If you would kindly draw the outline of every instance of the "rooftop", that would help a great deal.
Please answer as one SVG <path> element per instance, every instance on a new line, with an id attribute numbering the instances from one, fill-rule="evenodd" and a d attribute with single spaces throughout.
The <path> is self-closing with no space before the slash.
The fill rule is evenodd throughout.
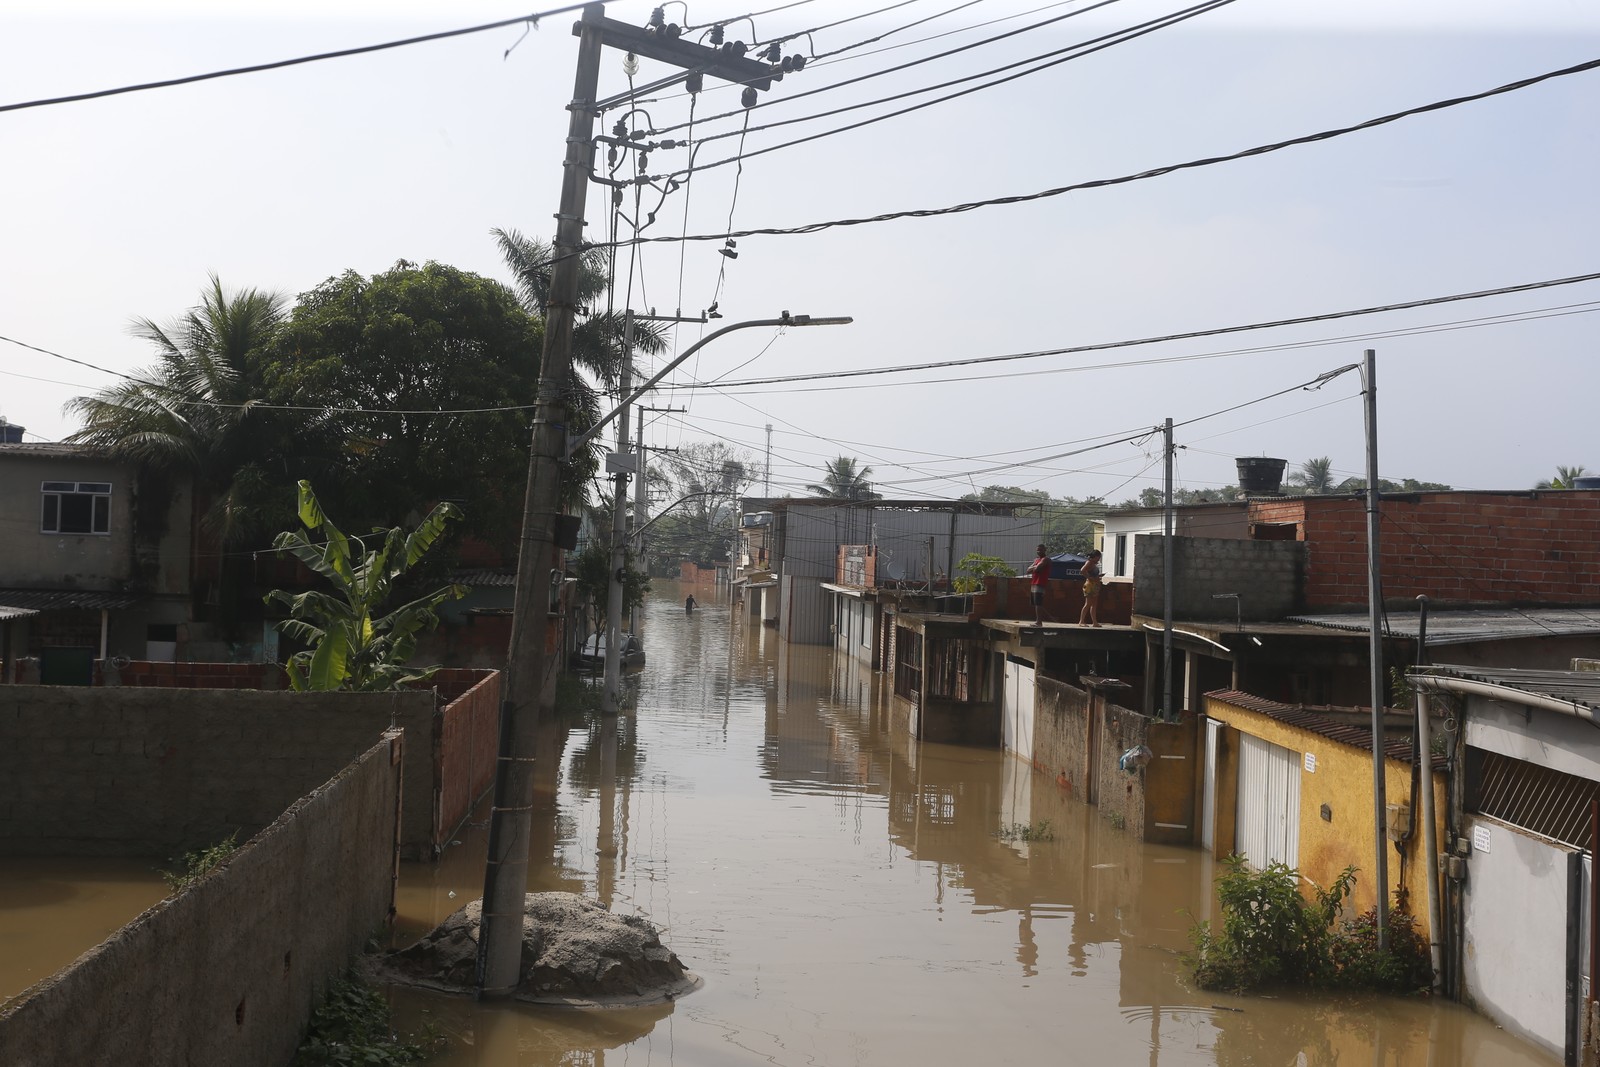
<path id="1" fill-rule="evenodd" d="M 1333 741 L 1370 752 L 1373 748 L 1371 727 L 1344 720 L 1358 715 L 1370 718 L 1372 709 L 1361 707 L 1339 707 L 1326 705 L 1285 704 L 1236 690 L 1218 690 L 1205 694 L 1210 698 L 1250 711 L 1258 712 L 1285 724 L 1309 731 Z M 1391 731 L 1385 728 L 1384 749 L 1386 757 L 1408 763 L 1413 760 L 1410 737 L 1399 729 Z M 1433 760 L 1436 767 L 1443 768 L 1447 763 L 1443 755 L 1436 755 Z M 1391 716 L 1406 714 L 1396 709 L 1386 709 Z"/>
<path id="2" fill-rule="evenodd" d="M 1478 609 L 1431 610 L 1427 617 L 1427 642 L 1429 647 L 1512 639 L 1600 634 L 1600 609 L 1538 607 L 1521 609 L 1497 607 Z M 1290 621 L 1363 634 L 1370 632 L 1367 614 L 1333 613 L 1290 616 Z M 1388 613 L 1383 628 L 1386 636 L 1417 639 L 1421 623 L 1417 613 Z"/>
<path id="3" fill-rule="evenodd" d="M 1423 669 L 1422 673 L 1440 675 L 1478 682 L 1514 691 L 1552 699 L 1587 709 L 1592 713 L 1600 713 L 1600 671 L 1570 671 L 1480 667 L 1453 665 L 1433 665 Z M 1507 693 L 1508 697 L 1514 700 L 1514 695 Z"/>

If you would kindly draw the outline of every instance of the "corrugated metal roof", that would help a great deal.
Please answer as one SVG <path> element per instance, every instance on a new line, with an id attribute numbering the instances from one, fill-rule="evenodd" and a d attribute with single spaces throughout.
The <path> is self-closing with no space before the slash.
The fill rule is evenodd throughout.
<path id="1" fill-rule="evenodd" d="M 31 609 L 35 612 L 62 610 L 109 610 L 129 607 L 140 599 L 136 596 L 121 593 L 72 590 L 0 589 L 0 604 L 7 608 L 20 609 Z"/>
<path id="2" fill-rule="evenodd" d="M 1530 637 L 1600 634 L 1600 609 L 1586 609 L 1541 607 L 1524 609 L 1470 609 L 1430 611 L 1427 618 L 1427 637 L 1430 647 Z M 1367 614 L 1291 615 L 1290 620 L 1345 631 L 1367 633 L 1369 629 Z M 1385 620 L 1385 634 L 1392 637 L 1417 638 L 1420 616 L 1413 613 L 1390 613 Z"/>
<path id="3" fill-rule="evenodd" d="M 514 588 L 516 583 L 516 573 L 505 573 L 491 569 L 478 569 L 454 572 L 450 576 L 450 581 L 478 588 L 488 588 L 495 587 Z"/>
<path id="4" fill-rule="evenodd" d="M 1246 710 L 1259 712 L 1287 725 L 1303 729 L 1337 742 L 1371 752 L 1372 746 L 1372 732 L 1369 726 L 1362 726 L 1327 717 L 1330 712 L 1371 714 L 1370 708 L 1317 705 L 1285 704 L 1236 690 L 1217 690 L 1204 695 Z M 1409 763 L 1412 759 L 1412 748 L 1408 734 L 1398 729 L 1391 731 L 1385 727 L 1384 748 L 1386 757 Z M 1448 765 L 1445 757 L 1436 754 L 1433 765 L 1442 769 Z M 1387 709 L 1393 712 L 1401 709 Z"/>
<path id="5" fill-rule="evenodd" d="M 106 450 L 85 445 L 51 442 L 21 442 L 19 443 L 0 443 L 0 458 L 7 455 L 30 457 L 100 459 L 108 458 Z"/>
<path id="6" fill-rule="evenodd" d="M 0 605 L 0 621 L 7 621 L 16 619 L 34 617 L 39 613 L 35 610 L 26 609 Z"/>
<path id="7" fill-rule="evenodd" d="M 1454 665 L 1431 665 L 1424 669 L 1428 672 L 1501 686 L 1584 706 L 1600 712 L 1600 671 L 1573 671 L 1478 667 Z"/>

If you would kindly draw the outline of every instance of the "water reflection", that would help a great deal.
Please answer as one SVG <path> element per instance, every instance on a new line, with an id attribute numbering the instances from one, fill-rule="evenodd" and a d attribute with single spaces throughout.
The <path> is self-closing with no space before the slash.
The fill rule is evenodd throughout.
<path id="1" fill-rule="evenodd" d="M 1195 850 L 1139 844 L 1017 761 L 993 752 L 915 743 L 889 732 L 885 678 L 826 649 L 782 646 L 776 634 L 695 590 L 703 609 L 685 618 L 682 589 L 661 582 L 641 621 L 650 655 L 632 715 L 569 724 L 553 744 L 532 865 L 539 888 L 572 888 L 651 918 L 706 986 L 673 1006 L 589 1016 L 513 1007 L 482 1007 L 407 994 L 399 1007 L 411 1019 L 428 1010 L 456 1039 L 445 1064 L 516 1065 L 613 1062 L 939 1065 L 972 1063 L 1517 1065 L 1554 1063 L 1455 1006 L 1387 999 L 1230 998 L 1188 989 L 1180 962 L 1190 923 L 1210 908 L 1211 865 Z M 436 867 L 406 869 L 401 919 L 419 930 L 480 892 L 483 834 L 475 830 Z M 1001 832 L 1046 823 L 1050 833 L 1029 838 Z"/>

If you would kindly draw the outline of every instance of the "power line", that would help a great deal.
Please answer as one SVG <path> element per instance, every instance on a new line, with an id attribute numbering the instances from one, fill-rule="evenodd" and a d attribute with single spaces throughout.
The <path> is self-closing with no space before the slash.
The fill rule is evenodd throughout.
<path id="1" fill-rule="evenodd" d="M 529 22 L 536 28 L 541 19 L 560 14 L 582 10 L 587 4 L 576 3 L 545 11 L 473 26 L 363 46 L 181 77 L 57 97 L 0 105 L 0 112 L 4 112 L 90 100 L 131 93 L 172 87 L 392 49 L 497 29 Z"/>
<path id="2" fill-rule="evenodd" d="M 815 233 L 835 228 L 875 224 L 909 218 L 930 218 L 1057 197 L 1072 192 L 1115 186 L 1272 153 L 1288 148 L 1317 142 L 1371 129 L 1417 115 L 1470 103 L 1600 67 L 1600 59 L 1534 76 L 1481 92 L 1422 105 L 1350 125 L 1248 148 L 1232 153 L 1166 165 L 1130 174 L 1082 182 L 1026 194 L 991 198 L 938 208 L 900 210 L 867 217 L 831 220 L 792 227 L 768 227 L 721 233 L 671 237 L 637 238 L 639 242 L 652 243 L 688 240 L 701 242 L 758 236 L 789 236 Z"/>
<path id="3" fill-rule="evenodd" d="M 1231 4 L 1236 0 L 1205 0 L 1205 2 L 1172 15 L 1045 55 L 1056 55 L 1063 50 L 1072 53 L 1051 60 L 1038 66 L 940 97 L 856 122 L 747 153 L 741 158 L 752 158 L 858 129 L 1005 84 L 1135 39 Z M 814 115 L 776 122 L 756 129 L 768 129 L 823 117 L 916 95 L 1003 71 L 1043 57 L 1036 57 L 1002 67 L 875 101 L 870 101 Z M 739 157 L 731 157 L 699 166 L 702 171 L 725 165 Z M 669 179 L 684 172 L 676 171 L 663 176 Z M 702 138 L 703 142 L 730 134 Z M 1103 5 L 1116 0 L 1102 0 Z"/>
<path id="4" fill-rule="evenodd" d="M 756 105 L 755 109 L 791 103 L 810 96 L 896 73 L 1018 35 L 1032 31 L 1116 1 L 1102 0 L 1091 7 L 1072 12 L 928 56 L 852 78 Z M 684 127 L 684 122 L 662 127 L 653 127 L 647 132 L 647 136 L 658 136 Z M 702 120 L 708 122 L 736 116 L 741 112 L 731 110 Z"/>
<path id="5" fill-rule="evenodd" d="M 1109 350 L 1306 324 L 1485 298 L 1600 280 L 1600 271 L 1581 275 L 1348 310 L 1273 320 L 1255 323 L 1159 335 L 1142 338 L 1001 355 L 919 363 L 880 368 L 864 368 L 719 383 L 719 389 L 860 377 L 884 374 L 943 369 Z M 660 388 L 685 388 L 664 384 Z M 1198 357 L 1168 357 L 1174 360 Z"/>

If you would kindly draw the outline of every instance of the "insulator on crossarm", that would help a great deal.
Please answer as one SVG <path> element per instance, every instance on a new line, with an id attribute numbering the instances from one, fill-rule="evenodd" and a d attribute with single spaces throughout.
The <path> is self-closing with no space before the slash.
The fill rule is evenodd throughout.
<path id="1" fill-rule="evenodd" d="M 793 70 L 798 71 L 803 70 L 807 62 L 807 58 L 803 55 L 797 55 L 793 57 Z"/>
<path id="2" fill-rule="evenodd" d="M 669 39 L 678 39 L 682 31 L 680 26 L 674 23 L 667 26 L 665 30 L 665 36 Z"/>
<path id="3" fill-rule="evenodd" d="M 741 101 L 744 107 L 749 108 L 756 106 L 758 99 L 758 91 L 753 87 L 747 86 L 744 90 L 741 97 Z"/>
<path id="4" fill-rule="evenodd" d="M 796 69 L 796 56 L 783 56 L 781 63 L 781 67 L 784 72 L 791 72 Z"/>
<path id="5" fill-rule="evenodd" d="M 719 24 L 712 27 L 710 31 L 709 37 L 711 45 L 715 46 L 719 46 L 724 43 L 725 35 L 725 27 Z"/>
<path id="6" fill-rule="evenodd" d="M 650 26 L 658 30 L 662 29 L 665 25 L 665 21 L 664 6 L 658 6 L 652 10 L 649 22 Z"/>
<path id="7" fill-rule="evenodd" d="M 703 90 L 703 74 L 699 72 L 695 72 L 687 77 L 685 81 L 685 86 L 687 91 L 692 94 L 697 94 Z"/>

